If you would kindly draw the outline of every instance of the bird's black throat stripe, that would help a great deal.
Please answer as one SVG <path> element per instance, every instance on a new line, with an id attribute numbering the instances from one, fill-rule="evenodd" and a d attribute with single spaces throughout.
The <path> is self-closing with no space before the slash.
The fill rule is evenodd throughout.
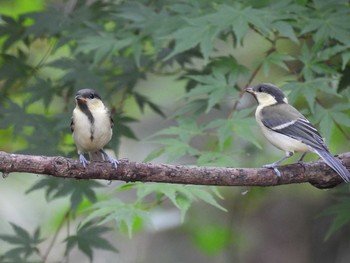
<path id="1" fill-rule="evenodd" d="M 78 101 L 78 105 L 81 110 L 88 118 L 91 123 L 90 136 L 90 140 L 93 141 L 94 139 L 93 133 L 94 133 L 93 127 L 94 121 L 95 121 L 93 116 L 86 103 L 81 101 Z"/>
<path id="2" fill-rule="evenodd" d="M 78 101 L 78 105 L 81 110 L 88 118 L 93 125 L 94 122 L 94 118 L 86 103 L 81 101 Z"/>

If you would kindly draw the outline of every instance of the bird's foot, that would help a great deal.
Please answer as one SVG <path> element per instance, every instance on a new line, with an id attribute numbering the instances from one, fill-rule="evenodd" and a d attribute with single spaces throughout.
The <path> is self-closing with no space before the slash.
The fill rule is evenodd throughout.
<path id="1" fill-rule="evenodd" d="M 79 160 L 82 165 L 86 168 L 86 165 L 90 162 L 83 156 L 85 155 L 81 154 L 79 156 Z"/>
<path id="2" fill-rule="evenodd" d="M 273 164 L 269 164 L 263 165 L 263 168 L 267 168 L 272 169 L 274 170 L 278 177 L 281 177 L 281 174 L 277 167 L 279 166 L 275 163 L 271 163 Z"/>
<path id="3" fill-rule="evenodd" d="M 114 159 L 108 156 L 108 158 L 107 156 L 108 160 L 112 165 L 116 170 L 117 168 L 117 167 L 119 163 L 120 162 L 116 159 Z"/>
<path id="4" fill-rule="evenodd" d="M 102 150 L 99 151 L 104 155 L 105 159 L 107 159 L 112 165 L 116 170 L 119 163 L 119 161 L 118 160 L 111 157 L 104 151 Z"/>
<path id="5" fill-rule="evenodd" d="M 298 164 L 303 166 L 307 163 L 302 160 L 299 160 L 298 159 L 297 164 Z"/>
<path id="6" fill-rule="evenodd" d="M 305 165 L 305 162 L 303 160 L 307 153 L 303 153 L 297 162 L 299 164 L 303 166 Z"/>

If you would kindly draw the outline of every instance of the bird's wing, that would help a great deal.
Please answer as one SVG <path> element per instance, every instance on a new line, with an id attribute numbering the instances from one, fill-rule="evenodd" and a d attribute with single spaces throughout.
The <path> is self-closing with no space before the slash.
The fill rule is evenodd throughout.
<path id="1" fill-rule="evenodd" d="M 111 110 L 109 110 L 105 105 L 105 110 L 107 113 L 109 117 L 110 123 L 110 127 L 113 128 L 114 126 L 114 120 L 113 119 Z"/>
<path id="2" fill-rule="evenodd" d="M 71 120 L 70 129 L 71 127 L 71 131 L 73 134 L 74 130 L 74 117 L 72 117 Z"/>
<path id="3" fill-rule="evenodd" d="M 293 107 L 287 104 L 281 104 L 279 105 L 271 106 L 263 108 L 261 112 L 261 120 L 264 125 L 268 128 L 274 131 L 285 135 L 300 141 L 310 146 L 315 149 L 326 151 L 329 151 L 322 138 L 316 128 L 298 111 Z"/>
<path id="4" fill-rule="evenodd" d="M 109 111 L 109 115 L 111 128 L 113 128 L 114 124 L 114 121 L 110 112 Z"/>

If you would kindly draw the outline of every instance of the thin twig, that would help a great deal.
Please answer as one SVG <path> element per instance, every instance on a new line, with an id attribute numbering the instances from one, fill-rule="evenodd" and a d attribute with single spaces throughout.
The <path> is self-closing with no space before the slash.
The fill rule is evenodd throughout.
<path id="1" fill-rule="evenodd" d="M 57 239 L 59 233 L 65 222 L 69 217 L 70 213 L 70 210 L 68 210 L 65 214 L 60 223 L 54 235 L 44 256 L 43 257 L 43 263 L 45 263 Z"/>

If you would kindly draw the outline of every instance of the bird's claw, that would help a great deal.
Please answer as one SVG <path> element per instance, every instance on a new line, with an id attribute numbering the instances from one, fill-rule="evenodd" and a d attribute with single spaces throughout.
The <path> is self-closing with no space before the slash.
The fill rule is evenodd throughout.
<path id="1" fill-rule="evenodd" d="M 99 151 L 104 155 L 105 159 L 107 159 L 112 165 L 116 170 L 117 168 L 117 167 L 119 163 L 119 161 L 115 159 L 114 159 L 108 155 L 105 151 L 101 150 Z"/>
<path id="2" fill-rule="evenodd" d="M 119 163 L 119 161 L 108 156 L 108 159 L 109 161 L 116 170 Z"/>
<path id="3" fill-rule="evenodd" d="M 276 173 L 278 177 L 281 177 L 281 174 L 277 167 L 278 166 L 274 163 L 270 164 L 263 165 L 263 168 L 266 168 L 273 169 L 275 173 Z"/>
<path id="4" fill-rule="evenodd" d="M 301 160 L 300 160 L 296 162 L 299 163 L 297 164 L 304 166 L 306 162 L 305 162 Z"/>
<path id="5" fill-rule="evenodd" d="M 281 178 L 281 174 L 277 167 L 273 167 L 273 169 L 279 178 L 280 176 Z"/>
<path id="6" fill-rule="evenodd" d="M 81 154 L 79 155 L 79 159 L 80 163 L 84 166 L 85 169 L 86 167 L 89 162 L 84 156 L 85 155 Z"/>

